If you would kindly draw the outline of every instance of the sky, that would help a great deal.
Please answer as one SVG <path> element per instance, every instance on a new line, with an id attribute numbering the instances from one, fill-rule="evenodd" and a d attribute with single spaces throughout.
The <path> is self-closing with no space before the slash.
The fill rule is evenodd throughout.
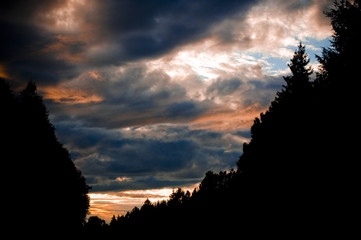
<path id="1" fill-rule="evenodd" d="M 320 55 L 322 47 L 328 47 L 332 33 L 329 21 L 322 12 L 331 7 L 333 0 L 191 0 L 118 0 L 68 0 L 56 1 L 40 0 L 18 1 L 2 1 L 0 9 L 0 77 L 8 79 L 14 89 L 20 89 L 31 79 L 35 81 L 49 111 L 51 121 L 55 126 L 58 139 L 68 149 L 75 164 L 82 172 L 91 188 L 91 213 L 107 220 L 113 215 L 122 215 L 136 206 L 141 206 L 147 197 L 154 202 L 168 198 L 174 188 L 180 187 L 191 190 L 196 187 L 208 171 L 216 172 L 235 168 L 244 143 L 250 140 L 250 128 L 255 117 L 266 110 L 284 83 L 283 77 L 291 73 L 286 66 L 301 40 L 305 46 L 313 67 L 317 71 L 316 53 Z"/>

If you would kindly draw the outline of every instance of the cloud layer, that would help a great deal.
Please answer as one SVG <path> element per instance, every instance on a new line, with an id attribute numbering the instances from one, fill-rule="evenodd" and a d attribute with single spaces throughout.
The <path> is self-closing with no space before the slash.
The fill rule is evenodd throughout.
<path id="1" fill-rule="evenodd" d="M 304 42 L 313 63 L 315 54 L 320 52 L 320 46 L 325 46 L 331 31 L 328 20 L 323 16 L 323 11 L 332 5 L 332 1 L 271 0 L 255 1 L 200 0 L 196 1 L 157 1 L 126 0 L 122 1 L 68 0 L 64 1 L 6 1 L 0 9 L 0 29 L 2 37 L 0 41 L 0 76 L 11 80 L 14 87 L 21 87 L 30 79 L 35 80 L 49 110 L 59 138 L 69 150 L 77 166 L 82 170 L 94 192 L 106 192 L 130 191 L 191 185 L 200 181 L 208 170 L 218 171 L 233 168 L 242 151 L 242 144 L 249 139 L 249 130 L 254 118 L 266 109 L 283 83 L 282 75 L 288 75 L 287 63 L 300 40 Z"/>

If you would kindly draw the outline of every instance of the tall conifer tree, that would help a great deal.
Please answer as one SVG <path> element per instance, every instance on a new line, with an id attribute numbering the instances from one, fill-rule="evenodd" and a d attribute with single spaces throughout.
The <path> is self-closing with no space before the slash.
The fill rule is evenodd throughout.
<path id="1" fill-rule="evenodd" d="M 89 208 L 89 199 L 87 194 L 89 189 L 84 178 L 71 159 L 69 153 L 57 139 L 54 126 L 50 122 L 48 112 L 40 95 L 38 95 L 35 83 L 30 81 L 17 98 L 5 82 L 1 80 L 0 87 L 3 94 L 1 105 L 3 117 L 1 126 L 2 160 L 4 169 L 7 173 L 6 185 L 7 193 L 12 199 L 7 206 L 12 209 L 12 216 L 24 216 L 21 221 L 12 221 L 13 226 L 22 230 L 29 236 L 45 236 L 50 233 L 58 235 L 80 232 Z"/>

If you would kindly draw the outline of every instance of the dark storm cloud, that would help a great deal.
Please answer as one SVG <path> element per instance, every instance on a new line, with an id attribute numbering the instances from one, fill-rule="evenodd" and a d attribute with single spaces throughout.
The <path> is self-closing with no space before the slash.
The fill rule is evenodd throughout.
<path id="1" fill-rule="evenodd" d="M 16 34 L 13 36 L 22 32 L 17 30 L 20 26 L 20 30 L 25 30 L 25 39 L 23 39 L 23 43 L 28 39 L 32 39 L 32 32 L 26 30 L 27 27 L 30 30 L 35 30 L 34 25 L 37 20 L 37 16 L 41 13 L 52 11 L 60 6 L 64 5 L 67 1 L 59 0 L 54 0 L 50 1 L 46 0 L 29 0 L 25 1 L 21 0 L 5 0 L 0 3 L 0 17 L 1 21 L 4 25 L 2 26 L 7 26 L 7 24 L 14 23 L 18 25 L 9 25 L 17 28 L 11 29 L 7 29 L 6 33 L 11 34 L 6 38 L 12 39 L 12 34 Z"/>
<path id="2" fill-rule="evenodd" d="M 40 51 L 56 40 L 54 35 L 40 28 L 37 22 L 41 20 L 38 17 L 40 13 L 48 12 L 62 5 L 64 1 L 14 1 L 2 1 L 0 9 L 0 30 L 1 34 L 0 47 L 0 63 L 6 70 L 12 78 L 19 78 L 16 80 L 23 80 L 27 81 L 32 78 L 42 83 L 56 82 L 63 78 L 67 78 L 76 76 L 75 66 L 63 60 L 58 59 L 55 57 Z"/>
<path id="3" fill-rule="evenodd" d="M 0 31 L 2 36 L 0 42 L 1 49 L 0 60 L 0 64 L 9 72 L 12 77 L 28 80 L 31 78 L 41 81 L 45 79 L 56 82 L 60 76 L 55 73 L 61 69 L 72 69 L 68 64 L 62 61 L 58 61 L 51 57 L 37 53 L 39 52 L 37 51 L 52 41 L 45 36 L 36 28 L 32 26 L 27 26 L 17 23 L 8 23 L 0 22 Z"/>
<path id="4" fill-rule="evenodd" d="M 231 94 L 239 89 L 242 84 L 242 80 L 235 78 L 234 79 L 224 80 L 219 79 L 214 82 L 207 88 L 207 92 L 208 94 L 221 95 L 227 95 Z"/>
<path id="5" fill-rule="evenodd" d="M 208 110 L 212 106 L 209 101 L 201 101 L 193 100 L 188 98 L 186 88 L 178 83 L 171 81 L 170 77 L 162 71 L 150 71 L 144 66 L 138 66 L 134 67 L 127 67 L 124 71 L 108 74 L 106 79 L 100 81 L 93 79 L 87 75 L 77 80 L 73 87 L 76 88 L 86 89 L 89 93 L 93 91 L 105 100 L 98 103 L 64 105 L 63 103 L 47 101 L 48 106 L 53 115 L 53 120 L 58 121 L 71 118 L 74 121 L 80 121 L 90 127 L 99 127 L 111 129 L 117 128 L 147 125 L 145 124 L 186 122 L 198 117 Z"/>
<path id="6" fill-rule="evenodd" d="M 229 17 L 243 9 L 246 9 L 249 4 L 255 4 L 255 1 L 233 1 L 215 0 L 185 1 L 181 0 L 177 1 L 168 1 L 164 0 L 154 1 L 139 0 L 139 1 L 128 0 L 124 1 L 113 1 L 103 7 L 107 17 L 104 18 L 104 24 L 106 27 L 107 36 L 112 36 L 120 46 L 125 46 L 119 52 L 118 60 L 126 60 L 159 55 L 168 51 L 181 44 L 185 44 L 205 36 L 210 27 L 225 17 Z"/>
<path id="7" fill-rule="evenodd" d="M 165 117 L 170 118 L 170 119 L 175 118 L 181 120 L 185 120 L 195 118 L 203 113 L 207 110 L 207 108 L 204 104 L 194 101 L 188 100 L 184 100 L 186 101 L 171 103 L 165 110 Z"/>
<path id="8" fill-rule="evenodd" d="M 75 164 L 79 166 L 87 178 L 88 183 L 93 186 L 93 191 L 101 191 L 139 189 L 159 188 L 167 186 L 179 186 L 199 182 L 204 173 L 209 170 L 216 171 L 233 167 L 242 147 L 242 142 L 237 138 L 241 138 L 244 133 L 230 132 L 213 132 L 202 130 L 192 130 L 184 125 L 155 125 L 147 127 L 124 129 L 116 132 L 109 130 L 86 127 L 63 122 L 57 125 L 57 134 L 60 140 L 67 143 L 67 148 L 72 149 L 71 154 L 76 159 Z"/>
<path id="9" fill-rule="evenodd" d="M 264 76 L 265 79 L 261 81 L 256 79 L 250 81 L 249 84 L 251 87 L 242 93 L 242 98 L 243 96 L 245 105 L 251 105 L 256 103 L 260 105 L 263 109 L 268 108 L 268 107 L 270 103 L 275 97 L 278 91 L 281 91 L 284 80 L 282 76 Z"/>
<path id="10" fill-rule="evenodd" d="M 248 49 L 273 52 L 279 50 L 277 43 L 288 35 L 290 30 L 271 21 L 260 21 L 252 25 L 252 20 L 266 11 L 270 20 L 279 15 L 291 20 L 302 19 L 303 12 L 295 16 L 296 11 L 311 6 L 309 1 L 290 0 L 262 1 L 250 19 L 245 19 L 248 10 L 260 2 L 249 0 L 230 1 L 224 0 L 155 0 L 61 1 L 12 1 L 0 2 L 0 74 L 26 81 L 31 78 L 36 81 L 49 109 L 51 119 L 56 127 L 59 139 L 70 150 L 72 158 L 83 172 L 94 191 L 111 190 L 152 189 L 160 187 L 179 186 L 200 181 L 207 170 L 216 171 L 233 168 L 241 153 L 243 142 L 249 138 L 249 131 L 240 131 L 255 114 L 267 107 L 283 83 L 282 77 L 265 77 L 262 63 L 251 66 L 245 61 L 238 63 L 235 58 L 231 64 L 222 58 L 216 66 L 203 66 L 202 59 L 197 59 L 197 55 L 206 51 L 216 59 L 218 50 L 228 55 L 235 50 Z M 205 81 L 199 80 L 197 69 L 212 68 L 218 77 Z M 168 62 L 176 59 L 177 49 L 194 51 L 172 67 Z M 215 40 L 215 45 L 202 48 L 202 43 L 208 39 Z M 156 56 L 163 60 L 154 67 L 152 63 Z M 186 77 L 177 75 L 177 70 L 186 72 Z M 298 4 L 307 1 L 306 5 Z"/>
<path id="11" fill-rule="evenodd" d="M 11 77 L 26 79 L 32 78 L 41 83 L 47 84 L 74 77 L 87 68 L 126 63 L 141 58 L 158 56 L 167 52 L 182 44 L 189 43 L 207 35 L 207 32 L 212 25 L 223 19 L 244 9 L 255 1 L 214 1 L 160 1 L 124 0 L 122 1 L 87 1 L 84 6 L 79 3 L 70 1 L 6 1 L 2 4 L 0 12 L 1 40 L 1 50 L 0 63 Z"/>

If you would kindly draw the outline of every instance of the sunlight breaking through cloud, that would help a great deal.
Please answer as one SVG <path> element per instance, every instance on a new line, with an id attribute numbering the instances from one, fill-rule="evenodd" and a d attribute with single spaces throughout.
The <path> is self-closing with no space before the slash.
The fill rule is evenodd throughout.
<path id="1" fill-rule="evenodd" d="M 329 43 L 332 28 L 322 12 L 332 4 L 330 0 L 308 1 L 291 0 L 193 1 L 144 1 L 128 0 L 118 1 L 76 0 L 54 1 L 39 0 L 35 1 L 11 1 L 1 10 L 0 23 L 4 35 L 0 60 L 0 77 L 11 79 L 15 88 L 22 88 L 30 78 L 35 81 L 48 109 L 59 140 L 68 148 L 73 160 L 83 173 L 92 189 L 92 214 L 106 215 L 112 212 L 122 214 L 145 201 L 143 195 L 153 199 L 168 197 L 170 189 L 177 186 L 187 186 L 201 181 L 206 171 L 218 171 L 233 168 L 242 152 L 243 143 L 250 140 L 250 128 L 255 117 L 266 110 L 284 83 L 282 76 L 290 74 L 287 64 L 300 40 L 305 44 L 313 66 L 317 69 L 315 54 L 319 54 Z M 163 193 L 147 193 L 146 189 L 168 189 Z M 145 191 L 137 194 L 131 191 Z"/>
<path id="2" fill-rule="evenodd" d="M 173 188 L 164 188 L 160 189 L 134 190 L 123 191 L 119 192 L 95 193 L 89 193 L 90 201 L 90 217 L 95 215 L 100 217 L 109 223 L 113 215 L 118 216 L 125 215 L 127 211 L 131 211 L 135 207 L 141 207 L 147 198 L 153 203 L 153 204 L 164 200 L 168 200 L 170 196 L 175 189 Z M 199 183 L 189 186 L 182 187 L 183 190 L 192 192 L 196 188 L 198 187 Z"/>

